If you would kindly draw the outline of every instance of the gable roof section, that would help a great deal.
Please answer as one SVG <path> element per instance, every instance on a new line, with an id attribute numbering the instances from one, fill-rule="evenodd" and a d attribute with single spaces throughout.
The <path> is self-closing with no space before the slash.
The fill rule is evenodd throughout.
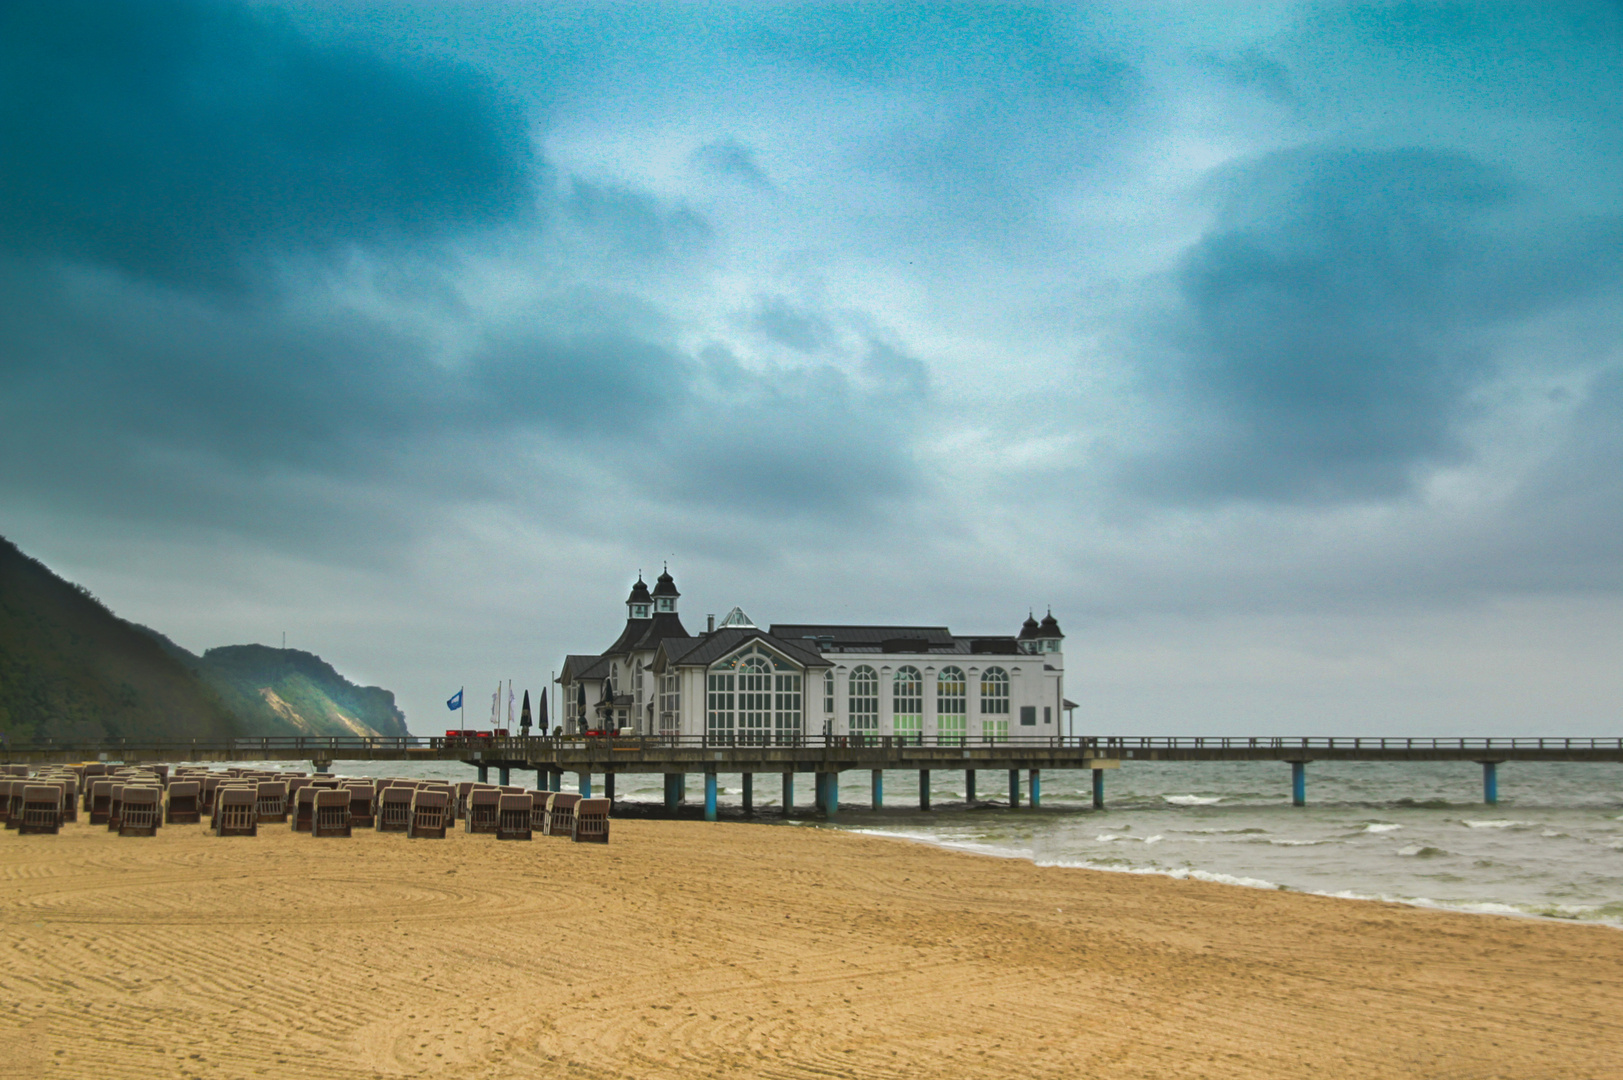
<path id="1" fill-rule="evenodd" d="M 772 624 L 770 633 L 781 640 L 798 642 L 804 639 L 814 639 L 821 651 L 880 651 L 884 642 L 903 640 L 924 641 L 930 650 L 951 649 L 956 642 L 948 627 L 928 626 L 834 625 L 822 624 Z"/>
<path id="2" fill-rule="evenodd" d="M 706 666 L 733 653 L 753 641 L 758 641 L 795 663 L 807 668 L 832 666 L 815 649 L 802 642 L 787 641 L 754 627 L 721 629 L 696 638 L 665 640 L 655 658 L 655 671 L 661 671 L 667 666 Z"/>
<path id="3" fill-rule="evenodd" d="M 605 678 L 608 673 L 610 658 L 601 656 L 571 654 L 567 658 L 557 680 L 560 683 Z"/>

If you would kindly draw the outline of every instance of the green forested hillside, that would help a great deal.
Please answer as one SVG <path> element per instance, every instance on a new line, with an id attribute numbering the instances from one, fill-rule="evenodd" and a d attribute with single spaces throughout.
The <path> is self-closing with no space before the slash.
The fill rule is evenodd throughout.
<path id="1" fill-rule="evenodd" d="M 377 687 L 359 687 L 342 678 L 328 663 L 311 653 L 252 645 L 216 647 L 205 652 L 198 667 L 200 675 L 253 731 L 328 735 L 407 735 L 404 714 L 396 706 L 393 693 Z"/>
<path id="2" fill-rule="evenodd" d="M 59 740 L 226 738 L 235 735 L 406 735 L 405 720 L 390 691 L 351 684 L 318 656 L 254 645 L 215 647 L 199 658 L 151 629 L 118 618 L 84 589 L 62 579 L 0 537 L 0 732 L 12 743 Z"/>
<path id="3" fill-rule="evenodd" d="M 15 743 L 45 738 L 86 739 L 220 738 L 242 730 L 226 704 L 175 655 L 179 650 L 141 627 L 116 617 L 86 591 L 63 580 L 0 537 L 0 729 Z"/>

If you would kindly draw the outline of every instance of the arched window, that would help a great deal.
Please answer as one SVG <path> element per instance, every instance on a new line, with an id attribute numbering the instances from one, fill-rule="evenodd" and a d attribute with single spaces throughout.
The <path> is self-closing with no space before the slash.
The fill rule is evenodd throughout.
<path id="1" fill-rule="evenodd" d="M 645 700 L 644 671 L 642 663 L 639 659 L 635 661 L 632 677 L 633 689 L 633 721 L 639 734 L 643 732 L 645 721 Z"/>
<path id="2" fill-rule="evenodd" d="M 661 681 L 662 687 L 658 728 L 661 734 L 672 735 L 680 733 L 680 675 L 674 667 L 667 670 Z"/>
<path id="3" fill-rule="evenodd" d="M 772 669 L 770 663 L 761 655 L 751 655 L 738 665 L 738 724 L 741 742 L 750 745 L 765 745 L 772 722 Z"/>
<path id="4" fill-rule="evenodd" d="M 867 665 L 859 665 L 853 669 L 849 678 L 849 731 L 854 734 L 878 732 L 878 701 L 879 683 L 877 671 Z"/>
<path id="5" fill-rule="evenodd" d="M 836 695 L 835 678 L 833 670 L 825 671 L 824 682 L 824 713 L 831 717 L 835 712 L 835 699 Z"/>
<path id="6" fill-rule="evenodd" d="M 910 665 L 904 665 L 897 669 L 893 679 L 893 732 L 897 735 L 916 739 L 923 729 L 923 678 L 918 669 Z"/>
<path id="7" fill-rule="evenodd" d="M 939 672 L 937 680 L 937 729 L 938 741 L 944 745 L 962 745 L 967 732 L 966 697 L 967 683 L 964 671 L 956 666 L 946 666 Z"/>
<path id="8" fill-rule="evenodd" d="M 774 734 L 779 744 L 798 743 L 801 734 L 802 694 L 802 675 L 790 673 L 779 673 L 774 676 L 775 686 Z"/>
<path id="9" fill-rule="evenodd" d="M 982 734 L 988 741 L 1006 740 L 1008 736 L 1009 690 L 1009 675 L 1003 668 L 989 667 L 982 672 L 980 689 L 981 701 L 980 705 Z"/>

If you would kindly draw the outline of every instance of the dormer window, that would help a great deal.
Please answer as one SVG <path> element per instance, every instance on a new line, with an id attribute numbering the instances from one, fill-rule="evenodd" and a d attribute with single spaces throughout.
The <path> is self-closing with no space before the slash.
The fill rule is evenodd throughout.
<path id="1" fill-rule="evenodd" d="M 647 604 L 635 604 L 631 606 L 631 617 L 634 619 L 645 619 L 649 617 L 649 609 Z"/>
<path id="2" fill-rule="evenodd" d="M 675 609 L 675 600 L 671 598 L 660 598 L 657 602 L 657 609 L 661 612 L 673 612 Z"/>

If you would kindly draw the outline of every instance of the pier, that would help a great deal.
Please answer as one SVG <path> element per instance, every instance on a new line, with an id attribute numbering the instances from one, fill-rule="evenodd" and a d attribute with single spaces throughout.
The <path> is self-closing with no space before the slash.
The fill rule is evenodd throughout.
<path id="1" fill-rule="evenodd" d="M 664 774 L 664 804 L 673 811 L 685 798 L 689 775 L 701 780 L 706 818 L 716 818 L 717 774 L 742 774 L 746 811 L 752 807 L 755 775 L 781 776 L 784 812 L 794 807 L 794 777 L 811 773 L 814 807 L 830 818 L 839 813 L 839 774 L 855 769 L 872 772 L 872 806 L 884 805 L 883 771 L 918 771 L 920 809 L 930 809 L 929 774 L 933 771 L 964 771 L 969 801 L 974 802 L 976 774 L 982 770 L 1007 771 L 1009 807 L 1041 807 L 1041 772 L 1054 769 L 1091 771 L 1094 808 L 1105 807 L 1106 772 L 1134 762 L 1208 762 L 1271 761 L 1289 765 L 1292 803 L 1306 806 L 1312 762 L 1472 762 L 1482 765 L 1484 803 L 1497 803 L 1497 766 L 1514 762 L 1623 763 L 1623 738 L 1117 737 L 1092 736 L 1010 737 L 994 741 L 926 740 L 918 736 L 817 736 L 746 743 L 702 737 L 553 735 L 518 737 L 279 737 L 160 742 L 50 742 L 0 748 L 0 760 L 29 767 L 100 759 L 125 763 L 261 761 L 309 762 L 316 772 L 329 771 L 335 761 L 456 761 L 475 769 L 483 782 L 494 768 L 505 785 L 514 771 L 535 771 L 539 790 L 561 791 L 564 774 L 575 773 L 582 794 L 590 794 L 594 774 L 603 777 L 603 793 L 612 799 L 617 774 Z"/>

